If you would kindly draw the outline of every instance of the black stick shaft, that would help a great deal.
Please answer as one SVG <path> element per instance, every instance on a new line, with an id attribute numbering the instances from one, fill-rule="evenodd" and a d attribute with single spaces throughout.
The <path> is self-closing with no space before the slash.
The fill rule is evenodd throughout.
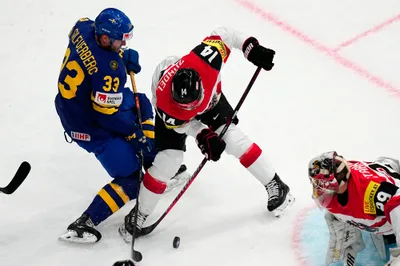
<path id="1" fill-rule="evenodd" d="M 136 261 L 140 261 L 142 259 L 142 255 L 137 251 L 135 249 L 135 239 L 137 223 L 137 219 L 139 208 L 139 198 L 140 188 L 143 177 L 142 169 L 143 167 L 143 153 L 141 149 L 138 155 L 140 160 L 139 169 L 139 176 L 137 184 L 137 191 L 136 196 L 137 196 L 135 213 L 132 236 L 131 249 L 131 255 L 132 259 Z M 131 80 L 135 102 L 136 107 L 139 126 L 140 129 L 143 130 L 142 121 L 139 98 L 138 97 L 136 85 L 133 71 L 129 72 L 129 73 Z"/>

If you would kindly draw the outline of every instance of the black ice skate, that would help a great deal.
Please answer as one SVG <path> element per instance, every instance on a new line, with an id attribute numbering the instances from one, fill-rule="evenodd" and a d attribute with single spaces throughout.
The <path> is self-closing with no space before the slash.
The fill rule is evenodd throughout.
<path id="1" fill-rule="evenodd" d="M 120 226 L 119 231 L 119 232 L 123 239 L 126 243 L 130 243 L 132 240 L 133 231 L 134 225 L 134 220 L 136 212 L 137 205 L 125 216 L 124 221 L 124 223 Z M 135 234 L 135 238 L 137 238 L 144 235 L 141 230 L 148 216 L 138 211 L 137 214 L 138 214 L 136 227 Z"/>
<path id="2" fill-rule="evenodd" d="M 269 195 L 267 209 L 271 212 L 277 217 L 280 217 L 286 210 L 294 201 L 295 199 L 290 193 L 290 188 L 281 180 L 276 173 L 274 177 L 265 187 Z"/>
<path id="3" fill-rule="evenodd" d="M 68 226 L 66 234 L 59 236 L 59 240 L 68 242 L 79 243 L 94 243 L 99 241 L 102 237 L 100 232 L 94 228 L 94 224 L 90 218 L 87 214 L 84 214 L 74 222 Z"/>

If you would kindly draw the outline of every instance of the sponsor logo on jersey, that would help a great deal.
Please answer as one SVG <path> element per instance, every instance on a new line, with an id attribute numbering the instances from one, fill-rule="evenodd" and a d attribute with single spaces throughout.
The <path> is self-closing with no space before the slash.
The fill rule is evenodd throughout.
<path id="1" fill-rule="evenodd" d="M 114 106 L 119 106 L 122 102 L 123 98 L 123 94 L 121 93 L 112 93 L 96 92 L 95 101 L 97 103 L 101 105 Z"/>
<path id="2" fill-rule="evenodd" d="M 364 213 L 367 214 L 376 214 L 376 206 L 374 200 L 375 196 L 380 185 L 379 183 L 372 181 L 371 180 L 365 192 L 364 197 Z"/>
<path id="3" fill-rule="evenodd" d="M 89 134 L 85 133 L 71 131 L 71 137 L 76 140 L 85 141 L 89 141 L 91 140 L 91 136 Z"/>
<path id="4" fill-rule="evenodd" d="M 228 55 L 226 47 L 223 41 L 221 40 L 213 40 L 209 39 L 202 42 L 210 46 L 216 47 L 221 55 L 222 58 L 224 62 L 225 62 Z"/>

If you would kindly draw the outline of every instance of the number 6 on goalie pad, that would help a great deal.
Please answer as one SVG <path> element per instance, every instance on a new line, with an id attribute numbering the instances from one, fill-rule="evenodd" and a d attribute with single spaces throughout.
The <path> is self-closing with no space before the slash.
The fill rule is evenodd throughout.
<path id="1" fill-rule="evenodd" d="M 325 215 L 325 219 L 329 230 L 330 236 L 328 247 L 325 264 L 328 265 L 341 261 L 344 261 L 344 266 L 354 266 L 356 259 L 356 255 L 365 248 L 365 244 L 363 240 L 361 231 L 353 226 L 347 223 L 338 220 L 334 215 L 327 211 L 326 211 Z"/>

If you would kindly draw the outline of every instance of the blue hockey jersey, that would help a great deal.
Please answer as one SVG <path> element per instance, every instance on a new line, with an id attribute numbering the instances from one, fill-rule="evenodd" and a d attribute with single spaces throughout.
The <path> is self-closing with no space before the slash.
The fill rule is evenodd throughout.
<path id="1" fill-rule="evenodd" d="M 58 93 L 55 100 L 56 109 L 64 128 L 69 136 L 78 142 L 85 142 L 85 147 L 91 152 L 101 142 L 105 142 L 108 138 L 117 136 L 126 137 L 133 134 L 137 122 L 136 109 L 132 91 L 124 86 L 127 80 L 126 69 L 122 60 L 122 51 L 118 53 L 106 50 L 100 47 L 96 41 L 93 21 L 83 17 L 75 25 L 69 34 L 69 42 L 61 68 L 58 83 Z M 142 122 L 153 118 L 152 107 L 147 97 L 143 94 L 138 94 L 141 104 Z M 149 127 L 148 135 L 154 134 Z M 152 127 L 148 121 L 145 123 Z"/>

